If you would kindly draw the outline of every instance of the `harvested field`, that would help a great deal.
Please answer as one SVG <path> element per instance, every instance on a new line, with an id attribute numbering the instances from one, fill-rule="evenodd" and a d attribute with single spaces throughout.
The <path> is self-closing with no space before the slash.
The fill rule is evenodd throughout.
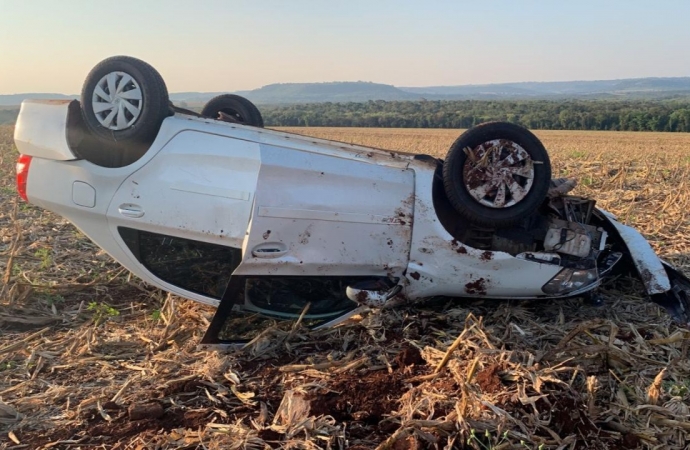
<path id="1" fill-rule="evenodd" d="M 214 309 L 153 289 L 133 277 L 62 218 L 17 200 L 13 177 L 15 157 L 10 126 L 0 128 L 0 448 L 222 449 L 427 449 L 559 449 L 687 449 L 690 445 L 690 331 L 678 328 L 662 310 L 641 298 L 639 283 L 632 279 L 615 279 L 604 287 L 605 305 L 595 308 L 578 299 L 544 302 L 466 301 L 438 298 L 417 306 L 367 314 L 336 328 L 317 332 L 269 330 L 244 351 L 225 354 L 196 350 Z M 690 196 L 686 185 L 690 171 L 690 134 L 559 132 L 536 132 L 550 151 L 555 176 L 574 176 L 581 181 L 576 192 L 599 199 L 599 204 L 642 231 L 662 256 L 690 273 Z M 458 130 L 311 129 L 289 130 L 384 148 L 423 152 L 442 157 Z"/>

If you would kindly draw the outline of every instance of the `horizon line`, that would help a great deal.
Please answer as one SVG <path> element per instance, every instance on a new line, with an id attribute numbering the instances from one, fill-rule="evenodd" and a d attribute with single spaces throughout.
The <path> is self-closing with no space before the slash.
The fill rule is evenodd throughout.
<path id="1" fill-rule="evenodd" d="M 269 86 L 278 85 L 309 84 L 348 83 L 367 83 L 391 86 L 400 89 L 411 88 L 409 89 L 436 88 L 475 87 L 508 85 L 541 83 L 545 84 L 550 83 L 564 83 L 620 81 L 629 80 L 660 79 L 670 80 L 673 79 L 690 79 L 690 75 L 686 76 L 677 76 L 669 77 L 653 76 L 604 79 L 594 79 L 588 80 L 584 79 L 566 80 L 558 81 L 554 80 L 550 81 L 521 81 L 481 84 L 462 84 L 411 86 L 398 86 L 391 84 L 381 82 L 360 80 L 354 81 L 314 81 L 292 82 L 277 82 L 271 83 L 252 89 L 244 89 L 213 91 L 205 91 L 187 90 L 172 92 L 169 95 L 184 93 L 198 93 L 202 94 L 211 93 L 234 92 L 249 92 Z M 61 95 L 68 96 L 81 96 L 77 93 L 68 94 L 56 92 L 44 92 L 36 91 L 30 92 L 0 93 L 1 96 L 36 94 Z"/>

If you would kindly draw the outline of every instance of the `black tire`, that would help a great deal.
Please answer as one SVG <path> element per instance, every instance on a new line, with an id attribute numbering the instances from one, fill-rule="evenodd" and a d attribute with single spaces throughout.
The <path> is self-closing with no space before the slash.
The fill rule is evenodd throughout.
<path id="1" fill-rule="evenodd" d="M 452 206 L 462 217 L 477 225 L 494 228 L 505 228 L 516 224 L 535 212 L 546 198 L 551 178 L 551 166 L 547 151 L 537 137 L 525 128 L 507 122 L 488 122 L 472 128 L 463 133 L 451 146 L 443 166 L 443 183 L 446 194 Z M 483 196 L 480 187 L 486 187 L 494 182 L 484 182 L 484 177 L 489 177 L 489 173 L 503 170 L 507 156 L 519 154 L 526 158 L 510 168 L 515 171 L 531 163 L 531 167 L 523 168 L 533 176 L 531 177 L 504 171 L 500 176 L 519 185 L 519 189 L 508 189 L 506 183 L 502 184 L 503 197 L 499 201 L 497 194 L 491 201 L 492 190 Z M 496 140 L 502 141 L 490 155 L 486 155 L 490 145 L 482 145 Z M 472 155 L 480 161 L 474 163 L 464 150 L 470 148 Z M 491 165 L 494 155 L 504 163 Z M 530 157 L 529 161 L 524 155 L 523 150 Z M 502 200 L 505 206 L 499 206 Z M 486 206 L 495 202 L 494 206 Z M 513 196 L 513 191 L 518 193 Z"/>
<path id="2" fill-rule="evenodd" d="M 122 147 L 133 143 L 148 144 L 154 140 L 164 119 L 171 114 L 168 91 L 161 75 L 149 64 L 136 58 L 125 56 L 115 56 L 102 61 L 91 70 L 86 79 L 81 94 L 81 106 L 82 116 L 88 129 L 95 137 L 108 143 L 114 143 Z M 113 99 L 109 91 L 110 84 L 106 82 L 108 74 L 115 74 L 115 87 L 123 89 L 118 95 L 130 93 L 130 96 L 139 96 L 141 99 L 120 97 Z M 95 111 L 94 102 L 107 108 L 111 104 L 124 105 L 108 123 L 108 116 L 115 108 Z M 95 92 L 100 88 L 112 99 L 107 100 Z M 132 108 L 139 111 L 136 116 L 131 112 Z M 131 81 L 126 83 L 125 75 L 131 77 Z M 122 115 L 122 122 L 117 122 Z"/>
<path id="3" fill-rule="evenodd" d="M 259 110 L 252 102 L 245 98 L 234 94 L 224 94 L 212 98 L 204 107 L 201 113 L 202 116 L 214 119 L 219 119 L 219 113 L 222 112 L 230 116 L 230 119 L 242 124 L 259 127 L 264 127 L 263 119 Z"/>

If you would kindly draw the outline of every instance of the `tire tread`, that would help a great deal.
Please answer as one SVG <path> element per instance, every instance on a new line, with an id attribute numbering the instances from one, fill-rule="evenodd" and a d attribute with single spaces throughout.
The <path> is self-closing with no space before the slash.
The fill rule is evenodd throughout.
<path id="1" fill-rule="evenodd" d="M 241 96 L 233 94 L 223 94 L 215 97 L 208 101 L 202 110 L 201 115 L 210 118 L 217 119 L 216 115 L 219 110 L 228 109 L 232 109 L 238 112 L 245 120 L 242 124 L 259 127 L 264 127 L 263 118 L 258 108 L 249 100 Z"/>
<path id="2" fill-rule="evenodd" d="M 443 181 L 444 189 L 449 201 L 460 216 L 479 226 L 502 228 L 513 226 L 537 210 L 546 197 L 551 178 L 551 166 L 547 151 L 537 137 L 528 130 L 517 125 L 505 122 L 487 122 L 466 130 L 451 146 L 443 164 Z M 463 168 L 466 158 L 464 148 L 468 146 L 473 148 L 477 145 L 492 139 L 509 139 L 521 145 L 536 162 L 541 160 L 542 164 L 535 165 L 535 176 L 531 191 L 525 199 L 513 206 L 503 209 L 493 209 L 480 204 L 471 196 L 464 186 L 463 177 Z"/>

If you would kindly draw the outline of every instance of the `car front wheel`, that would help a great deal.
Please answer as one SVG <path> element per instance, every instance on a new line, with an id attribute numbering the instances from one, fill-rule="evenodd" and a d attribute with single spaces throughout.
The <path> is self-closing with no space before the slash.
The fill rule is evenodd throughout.
<path id="1" fill-rule="evenodd" d="M 444 188 L 449 201 L 456 211 L 467 220 L 477 225 L 495 228 L 502 228 L 514 225 L 536 211 L 546 197 L 551 177 L 551 167 L 548 155 L 544 147 L 537 137 L 528 130 L 517 125 L 504 122 L 489 122 L 467 130 L 453 143 L 444 162 L 443 171 Z"/>

